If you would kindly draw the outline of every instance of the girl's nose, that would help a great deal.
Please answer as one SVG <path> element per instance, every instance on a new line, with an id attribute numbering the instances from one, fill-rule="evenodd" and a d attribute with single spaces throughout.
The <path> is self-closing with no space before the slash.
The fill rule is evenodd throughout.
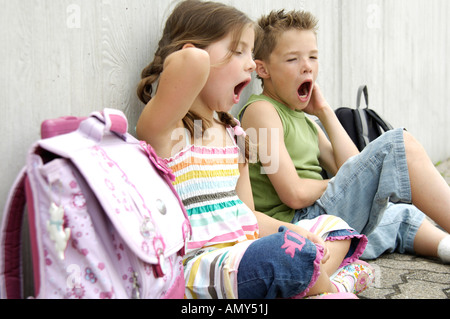
<path id="1" fill-rule="evenodd" d="M 251 57 L 247 63 L 246 68 L 246 70 L 250 72 L 254 72 L 256 69 L 256 64 L 254 60 L 253 61 L 253 57 Z"/>

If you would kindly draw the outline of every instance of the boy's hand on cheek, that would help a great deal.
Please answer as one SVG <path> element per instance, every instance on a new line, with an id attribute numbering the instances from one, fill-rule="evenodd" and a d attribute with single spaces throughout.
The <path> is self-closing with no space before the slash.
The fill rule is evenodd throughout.
<path id="1" fill-rule="evenodd" d="M 318 84 L 316 83 L 315 83 L 310 101 L 308 105 L 304 110 L 304 112 L 308 113 L 308 114 L 316 116 L 320 118 L 324 111 L 330 108 L 329 104 L 328 103 L 324 97 Z"/>

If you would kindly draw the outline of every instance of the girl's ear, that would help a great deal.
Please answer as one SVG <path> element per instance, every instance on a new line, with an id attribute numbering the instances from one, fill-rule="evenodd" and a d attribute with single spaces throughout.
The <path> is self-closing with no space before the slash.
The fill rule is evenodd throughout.
<path id="1" fill-rule="evenodd" d="M 191 48 L 195 48 L 195 47 L 192 43 L 188 43 L 186 44 L 181 48 L 184 49 Z"/>
<path id="2" fill-rule="evenodd" d="M 256 66 L 256 72 L 260 78 L 265 79 L 270 78 L 270 74 L 267 68 L 265 63 L 263 61 L 259 60 L 255 60 Z"/>

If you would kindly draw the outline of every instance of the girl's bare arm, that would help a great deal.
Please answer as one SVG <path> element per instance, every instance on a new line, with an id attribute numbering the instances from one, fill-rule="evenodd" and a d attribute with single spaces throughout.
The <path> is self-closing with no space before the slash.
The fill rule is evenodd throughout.
<path id="1" fill-rule="evenodd" d="M 181 121 L 187 113 L 206 83 L 209 76 L 210 68 L 210 61 L 209 54 L 205 51 L 197 48 L 187 47 L 168 56 L 164 64 L 164 69 L 160 77 L 158 87 L 155 95 L 145 107 L 137 124 L 137 134 L 140 140 L 144 140 L 151 144 L 155 149 L 160 157 L 170 157 L 171 144 L 166 141 L 170 141 L 173 130 L 178 127 L 182 127 Z"/>

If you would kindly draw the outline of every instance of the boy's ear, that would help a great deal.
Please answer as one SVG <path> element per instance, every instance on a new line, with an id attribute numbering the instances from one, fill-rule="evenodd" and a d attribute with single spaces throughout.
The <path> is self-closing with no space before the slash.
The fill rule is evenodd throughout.
<path id="1" fill-rule="evenodd" d="M 256 72 L 260 78 L 265 79 L 269 78 L 270 76 L 270 74 L 267 68 L 265 63 L 261 60 L 255 60 L 256 66 Z"/>

